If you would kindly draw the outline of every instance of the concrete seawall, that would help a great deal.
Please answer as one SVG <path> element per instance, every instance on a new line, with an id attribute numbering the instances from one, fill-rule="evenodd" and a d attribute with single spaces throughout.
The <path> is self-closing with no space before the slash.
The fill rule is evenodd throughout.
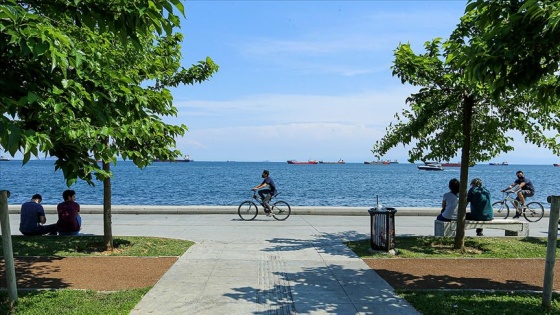
<path id="1" fill-rule="evenodd" d="M 164 206 L 142 205 L 113 205 L 111 208 L 111 214 L 133 214 L 137 215 L 142 214 L 228 214 L 237 215 L 238 206 Z M 369 216 L 368 210 L 372 207 L 350 207 L 292 206 L 292 215 L 333 215 L 356 216 Z M 440 208 L 421 207 L 395 207 L 397 210 L 396 216 L 437 216 L 441 210 Z M 103 214 L 103 205 L 81 205 L 81 214 Z M 47 214 L 56 214 L 56 205 L 43 205 L 44 209 Z M 9 214 L 19 214 L 21 205 L 9 205 Z M 545 216 L 549 216 L 549 209 L 545 208 Z M 263 211 L 260 207 L 258 211 Z"/>

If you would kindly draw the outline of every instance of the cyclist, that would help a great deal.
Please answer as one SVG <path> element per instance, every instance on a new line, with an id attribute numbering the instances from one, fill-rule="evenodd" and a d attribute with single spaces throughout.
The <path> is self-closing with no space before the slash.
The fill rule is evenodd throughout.
<path id="1" fill-rule="evenodd" d="M 525 198 L 534 196 L 535 190 L 534 186 L 531 180 L 525 177 L 523 172 L 520 170 L 516 172 L 517 178 L 509 187 L 501 191 L 504 192 L 508 190 L 512 190 L 513 192 L 517 192 L 516 200 L 520 203 L 520 207 L 516 207 L 516 215 L 512 218 L 519 218 L 521 214 L 520 209 L 525 206 Z"/>
<path id="2" fill-rule="evenodd" d="M 268 203 L 271 199 L 277 192 L 275 183 L 271 177 L 269 177 L 269 170 L 263 170 L 261 177 L 264 179 L 261 184 L 253 188 L 253 190 L 258 190 L 258 194 L 260 195 L 265 212 L 268 215 L 270 215 L 270 208 Z"/>

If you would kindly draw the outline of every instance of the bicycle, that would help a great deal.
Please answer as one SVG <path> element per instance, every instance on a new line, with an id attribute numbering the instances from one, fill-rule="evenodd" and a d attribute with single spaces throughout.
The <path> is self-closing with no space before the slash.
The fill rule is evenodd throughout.
<path id="1" fill-rule="evenodd" d="M 542 204 L 538 202 L 531 202 L 527 204 L 521 208 L 518 201 L 510 195 L 516 193 L 512 191 L 503 191 L 504 198 L 501 200 L 493 203 L 492 206 L 495 216 L 503 217 L 505 219 L 509 218 L 509 214 L 510 208 L 508 202 L 512 205 L 516 212 L 521 213 L 526 220 L 530 222 L 536 222 L 542 219 L 544 215 L 544 208 Z"/>
<path id="2" fill-rule="evenodd" d="M 258 196 L 256 191 L 253 191 L 253 195 L 252 198 L 245 201 L 240 204 L 238 208 L 238 214 L 242 220 L 249 221 L 254 219 L 257 215 L 259 210 L 257 204 L 253 201 L 255 200 L 264 208 L 263 200 Z M 277 193 L 271 197 L 269 203 L 271 210 L 271 214 L 276 220 L 283 221 L 289 217 L 291 213 L 291 209 L 290 205 L 286 202 L 281 200 L 271 203 L 273 199 L 281 193 Z"/>

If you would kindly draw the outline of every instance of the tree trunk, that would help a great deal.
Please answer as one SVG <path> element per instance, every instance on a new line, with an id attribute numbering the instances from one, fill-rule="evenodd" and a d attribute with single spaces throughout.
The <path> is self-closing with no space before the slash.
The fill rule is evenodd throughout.
<path id="1" fill-rule="evenodd" d="M 454 241 L 454 249 L 464 251 L 465 222 L 467 201 L 467 191 L 469 186 L 468 179 L 468 174 L 470 159 L 471 133 L 472 131 L 472 119 L 474 104 L 474 99 L 472 95 L 464 95 L 463 100 L 463 134 L 461 156 L 460 187 L 456 233 Z"/>
<path id="2" fill-rule="evenodd" d="M 104 241 L 105 247 L 107 251 L 113 251 L 112 227 L 111 202 L 112 204 L 111 195 L 111 178 L 107 178 L 103 180 L 104 193 L 103 200 L 103 211 Z M 110 171 L 110 167 L 109 163 L 103 162 L 103 171 Z"/>

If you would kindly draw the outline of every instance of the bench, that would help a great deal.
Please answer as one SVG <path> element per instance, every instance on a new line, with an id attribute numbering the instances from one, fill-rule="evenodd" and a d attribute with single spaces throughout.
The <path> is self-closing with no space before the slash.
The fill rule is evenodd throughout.
<path id="1" fill-rule="evenodd" d="M 520 236 L 525 237 L 529 236 L 529 223 L 516 220 L 499 219 L 495 219 L 491 221 L 477 221 L 465 220 L 465 230 L 472 229 L 481 228 L 498 229 L 505 230 L 505 236 Z M 455 236 L 457 222 L 453 221 L 447 222 L 435 220 L 434 225 L 434 236 Z"/>

